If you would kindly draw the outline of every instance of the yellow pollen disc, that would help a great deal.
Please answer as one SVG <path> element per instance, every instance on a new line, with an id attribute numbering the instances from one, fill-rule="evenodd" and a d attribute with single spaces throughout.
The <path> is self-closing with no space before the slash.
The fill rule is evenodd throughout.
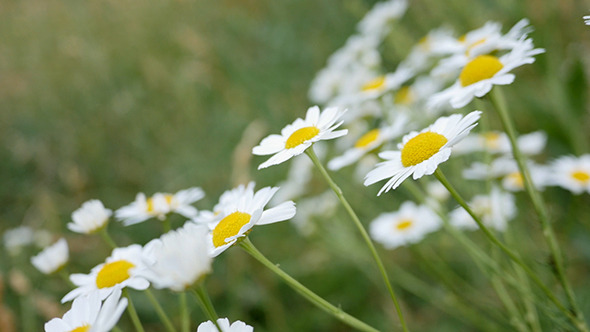
<path id="1" fill-rule="evenodd" d="M 379 133 L 380 133 L 379 129 L 373 129 L 365 134 L 355 143 L 354 147 L 357 148 L 362 148 L 367 146 L 373 142 L 379 137 Z"/>
<path id="2" fill-rule="evenodd" d="M 395 93 L 394 99 L 396 103 L 404 105 L 408 105 L 413 101 L 414 97 L 412 92 L 409 86 L 404 86 Z"/>
<path id="3" fill-rule="evenodd" d="M 219 247 L 226 244 L 225 240 L 229 237 L 237 235 L 240 229 L 251 220 L 251 215 L 247 213 L 237 211 L 230 214 L 221 220 L 212 232 L 213 239 L 213 243 L 215 247 Z"/>
<path id="4" fill-rule="evenodd" d="M 381 76 L 372 80 L 367 83 L 362 87 L 362 91 L 370 91 L 383 89 L 385 86 L 385 76 Z"/>
<path id="5" fill-rule="evenodd" d="M 90 330 L 91 326 L 89 325 L 85 325 L 78 327 L 70 331 L 71 332 L 86 332 Z"/>
<path id="6" fill-rule="evenodd" d="M 590 179 L 590 174 L 586 173 L 588 172 L 580 171 L 579 170 L 571 173 L 572 179 L 573 177 L 576 181 L 584 183 L 588 182 Z"/>
<path id="7" fill-rule="evenodd" d="M 482 134 L 483 137 L 486 145 L 491 148 L 497 148 L 498 146 L 500 135 L 499 133 L 495 132 L 489 132 Z"/>
<path id="8" fill-rule="evenodd" d="M 403 219 L 399 222 L 398 222 L 396 226 L 397 230 L 403 231 L 412 226 L 413 222 L 412 220 L 408 219 Z"/>
<path id="9" fill-rule="evenodd" d="M 462 86 L 464 87 L 492 77 L 499 71 L 503 68 L 503 64 L 501 63 L 497 57 L 489 55 L 480 55 L 467 64 L 463 69 L 460 74 L 459 79 Z"/>
<path id="10" fill-rule="evenodd" d="M 483 38 L 473 43 L 467 48 L 466 52 L 465 52 L 468 57 L 472 49 L 479 45 L 483 44 L 486 40 L 486 38 Z"/>
<path id="11" fill-rule="evenodd" d="M 151 197 L 146 200 L 147 206 L 147 212 L 149 213 L 153 213 L 154 211 L 154 205 L 153 198 Z"/>
<path id="12" fill-rule="evenodd" d="M 419 134 L 407 142 L 402 149 L 401 154 L 402 165 L 405 167 L 416 165 L 428 159 L 438 152 L 442 146 L 444 146 L 447 142 L 447 138 L 440 134 L 432 132 L 425 132 Z"/>
<path id="13" fill-rule="evenodd" d="M 522 176 L 520 172 L 514 172 L 507 175 L 507 178 L 517 186 L 520 188 L 524 188 L 524 181 Z"/>
<path id="14" fill-rule="evenodd" d="M 98 273 L 96 279 L 96 284 L 99 289 L 105 288 L 112 287 L 130 278 L 129 270 L 136 266 L 129 261 L 123 260 L 119 260 L 105 264 Z"/>
<path id="15" fill-rule="evenodd" d="M 296 147 L 318 135 L 320 131 L 317 127 L 313 126 L 308 127 L 304 127 L 297 130 L 290 135 L 286 142 L 285 147 L 286 149 L 290 149 Z"/>

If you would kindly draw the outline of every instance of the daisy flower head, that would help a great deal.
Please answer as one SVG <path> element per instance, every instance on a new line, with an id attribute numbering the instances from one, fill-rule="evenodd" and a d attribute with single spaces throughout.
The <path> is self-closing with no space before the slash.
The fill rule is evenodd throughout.
<path id="1" fill-rule="evenodd" d="M 380 2 L 376 3 L 373 7 L 363 18 L 358 24 L 357 27 L 360 33 L 368 35 L 385 36 L 389 31 L 388 25 L 394 20 L 402 16 L 408 7 L 407 0 L 390 0 L 388 1 Z"/>
<path id="2" fill-rule="evenodd" d="M 487 132 L 468 135 L 466 138 L 456 145 L 455 150 L 456 153 L 468 153 L 480 151 L 484 151 L 492 154 L 496 153 L 505 155 L 512 154 L 512 148 L 507 134 L 503 132 L 493 131 L 489 131 Z M 517 140 L 517 144 L 522 153 L 526 155 L 535 155 L 540 153 L 545 148 L 547 140 L 547 134 L 541 131 L 538 131 L 520 136 Z"/>
<path id="3" fill-rule="evenodd" d="M 98 293 L 101 300 L 110 295 L 115 289 L 120 288 L 128 287 L 139 290 L 145 290 L 150 286 L 149 281 L 143 275 L 145 268 L 142 259 L 142 246 L 135 244 L 127 247 L 119 248 L 115 248 L 105 262 L 93 268 L 89 274 L 74 274 L 70 275 L 70 279 L 77 288 L 71 291 L 62 298 L 62 304 L 76 298 L 94 293 Z"/>
<path id="4" fill-rule="evenodd" d="M 100 200 L 93 199 L 83 203 L 81 207 L 73 212 L 71 216 L 72 222 L 67 224 L 67 228 L 76 233 L 89 234 L 96 232 L 106 226 L 109 219 L 112 214 L 112 210 L 106 209 Z"/>
<path id="5" fill-rule="evenodd" d="M 476 195 L 468 204 L 475 214 L 480 218 L 483 224 L 498 231 L 505 231 L 507 227 L 507 222 L 516 216 L 517 210 L 514 197 L 512 194 L 505 192 L 494 186 L 489 195 Z M 475 230 L 479 228 L 477 224 L 464 208 L 458 207 L 450 213 L 450 221 L 453 226 L 464 229 Z"/>
<path id="6" fill-rule="evenodd" d="M 168 288 L 174 291 L 184 291 L 199 281 L 211 271 L 212 258 L 208 255 L 207 248 L 207 227 L 188 222 L 183 227 L 176 230 L 170 231 L 159 238 L 151 241 L 146 244 L 143 250 L 143 260 L 146 266 L 144 275 L 151 283 L 157 289 Z"/>
<path id="7" fill-rule="evenodd" d="M 219 201 L 214 207 L 212 211 L 203 210 L 199 211 L 198 217 L 192 219 L 197 223 L 205 224 L 209 223 L 213 223 L 217 221 L 217 217 L 222 213 L 225 206 L 234 202 L 247 193 L 254 190 L 255 182 L 251 181 L 247 185 L 241 184 L 234 188 L 226 191 L 220 196 Z"/>
<path id="8" fill-rule="evenodd" d="M 209 321 L 201 323 L 198 327 L 197 332 L 253 332 L 253 327 L 248 325 L 241 321 L 236 321 L 230 325 L 229 321 L 226 317 L 217 319 L 217 323 L 221 329 L 221 331 L 219 331 L 213 322 Z"/>
<path id="9" fill-rule="evenodd" d="M 424 236 L 439 229 L 441 224 L 440 220 L 436 214 L 426 206 L 419 206 L 412 202 L 408 201 L 403 203 L 398 211 L 379 215 L 370 225 L 370 235 L 375 241 L 380 242 L 386 249 L 394 249 L 398 247 L 419 242 L 424 238 Z"/>
<path id="10" fill-rule="evenodd" d="M 40 271 L 45 274 L 51 274 L 57 271 L 63 267 L 68 262 L 69 258 L 69 254 L 68 245 L 65 239 L 61 238 L 55 243 L 47 247 L 37 255 L 31 258 L 31 263 Z"/>
<path id="11" fill-rule="evenodd" d="M 121 299 L 121 289 L 117 288 L 109 295 L 103 303 L 98 293 L 94 293 L 76 298 L 73 302 L 70 310 L 64 314 L 62 318 L 54 318 L 45 324 L 44 328 L 46 332 L 107 332 L 112 330 L 119 320 L 128 303 L 126 298 Z"/>
<path id="12" fill-rule="evenodd" d="M 190 219 L 195 217 L 198 213 L 197 209 L 192 204 L 205 196 L 203 190 L 197 187 L 193 187 L 188 189 L 179 191 L 175 194 L 163 193 L 157 193 L 147 199 L 144 193 L 137 194 L 135 201 L 128 205 L 120 208 L 115 213 L 116 218 L 122 221 L 123 225 L 127 226 L 139 223 L 149 219 L 155 217 L 161 220 L 165 220 L 167 214 L 174 212 Z"/>
<path id="13" fill-rule="evenodd" d="M 364 186 L 368 186 L 384 179 L 389 178 L 378 194 L 397 188 L 404 180 L 410 176 L 415 180 L 425 175 L 433 174 L 439 164 L 447 160 L 450 156 L 452 147 L 467 135 L 476 125 L 481 113 L 480 111 L 474 111 L 464 116 L 457 114 L 437 119 L 435 123 L 420 132 L 412 132 L 403 137 L 402 143 L 398 144 L 399 151 L 383 151 L 378 156 L 386 160 L 376 165 L 375 169 L 369 172 L 365 178 Z"/>
<path id="14" fill-rule="evenodd" d="M 515 160 L 511 158 L 501 157 L 494 160 L 490 163 L 475 162 L 462 172 L 463 178 L 471 180 L 479 180 L 500 179 L 503 189 L 513 192 L 524 190 L 524 179 Z M 550 176 L 546 166 L 537 164 L 529 160 L 527 166 L 530 172 L 533 184 L 537 190 L 541 190 L 548 185 L 548 180 Z"/>
<path id="15" fill-rule="evenodd" d="M 427 103 L 428 108 L 435 108 L 443 107 L 449 104 L 454 108 L 460 108 L 465 106 L 475 97 L 482 97 L 488 93 L 494 85 L 507 85 L 512 83 L 515 79 L 515 75 L 511 73 L 512 70 L 525 64 L 532 64 L 535 60 L 534 55 L 544 53 L 544 49 L 536 48 L 535 50 L 531 39 L 521 38 L 517 44 L 507 53 L 499 57 L 492 55 L 479 55 L 468 62 L 462 69 L 456 82 L 450 87 L 432 96 Z"/>
<path id="16" fill-rule="evenodd" d="M 253 187 L 248 187 L 238 195 L 234 195 L 233 200 L 224 204 L 219 212 L 216 216 L 214 222 L 208 224 L 211 231 L 208 235 L 209 253 L 212 257 L 216 257 L 239 240 L 243 239 L 255 225 L 262 225 L 269 224 L 290 219 L 295 215 L 295 203 L 291 201 L 287 201 L 271 208 L 265 209 L 265 207 L 272 198 L 279 188 L 277 187 L 266 187 L 254 192 Z"/>
<path id="17" fill-rule="evenodd" d="M 334 130 L 342 124 L 341 118 L 344 112 L 336 107 L 330 107 L 321 112 L 319 106 L 313 106 L 308 109 L 305 119 L 298 118 L 291 124 L 283 128 L 280 135 L 274 134 L 263 139 L 259 145 L 253 148 L 252 152 L 256 155 L 273 155 L 270 159 L 259 165 L 258 169 L 260 169 L 279 164 L 289 159 L 302 153 L 314 143 L 323 140 L 327 140 L 337 138 L 347 134 L 347 130 Z"/>
<path id="18" fill-rule="evenodd" d="M 586 154 L 579 157 L 569 156 L 563 156 L 553 161 L 550 166 L 549 179 L 550 184 L 561 187 L 570 191 L 575 194 L 580 194 L 584 192 L 590 193 L 590 154 Z"/>

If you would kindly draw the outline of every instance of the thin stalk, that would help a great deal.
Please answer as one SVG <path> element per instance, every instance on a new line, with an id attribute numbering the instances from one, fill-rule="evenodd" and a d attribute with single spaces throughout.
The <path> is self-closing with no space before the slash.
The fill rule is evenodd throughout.
<path id="1" fill-rule="evenodd" d="M 163 233 L 166 233 L 170 231 L 171 229 L 171 223 L 168 217 L 164 217 L 166 218 L 163 220 L 162 221 Z"/>
<path id="2" fill-rule="evenodd" d="M 189 312 L 187 302 L 186 292 L 181 292 L 179 295 L 179 302 L 181 313 L 181 332 L 189 332 L 190 330 L 190 323 Z"/>
<path id="3" fill-rule="evenodd" d="M 288 285 L 313 304 L 348 325 L 361 331 L 376 332 L 379 331 L 372 327 L 334 306 L 304 286 L 281 269 L 269 260 L 256 248 L 248 238 L 246 238 L 238 244 L 249 254 L 285 281 Z"/>
<path id="4" fill-rule="evenodd" d="M 496 293 L 500 299 L 507 311 L 510 318 L 510 323 L 514 327 L 516 331 L 525 332 L 529 331 L 526 324 L 522 322 L 519 318 L 520 314 L 515 304 L 501 280 L 497 276 L 493 276 L 490 281 Z"/>
<path id="5" fill-rule="evenodd" d="M 192 289 L 193 293 L 197 298 L 200 305 L 203 311 L 207 316 L 213 323 L 219 331 L 222 331 L 217 322 L 219 318 L 215 310 L 208 294 L 202 282 L 198 286 Z"/>
<path id="6" fill-rule="evenodd" d="M 306 149 L 306 153 L 328 183 L 331 188 L 337 196 L 347 212 L 349 214 L 362 237 L 368 247 L 381 275 L 384 282 L 385 283 L 395 307 L 403 331 L 408 332 L 408 330 L 399 304 L 393 288 L 391 285 L 387 272 L 382 262 L 370 237 L 356 214 L 344 196 L 342 191 L 332 179 L 315 154 L 312 147 Z"/>
<path id="7" fill-rule="evenodd" d="M 124 296 L 128 299 L 128 303 L 127 310 L 134 326 L 136 331 L 139 332 L 145 332 L 133 303 L 131 298 L 126 288 L 125 287 L 122 291 L 123 295 Z"/>
<path id="8" fill-rule="evenodd" d="M 176 330 L 167 315 L 163 309 L 150 289 L 149 288 L 144 291 L 148 298 L 148 299 L 156 311 L 156 312 L 158 316 L 162 321 L 165 327 L 168 332 L 176 332 Z"/>
<path id="9" fill-rule="evenodd" d="M 112 249 L 117 248 L 117 245 L 108 233 L 107 228 L 108 225 L 106 225 L 99 231 L 101 236 L 103 239 Z"/>
<path id="10" fill-rule="evenodd" d="M 583 315 L 578 306 L 572 289 L 566 276 L 562 254 L 550 221 L 549 216 L 541 196 L 534 186 L 532 180 L 526 161 L 517 144 L 517 135 L 508 111 L 504 97 L 500 89 L 494 87 L 490 94 L 490 99 L 497 111 L 511 143 L 512 152 L 522 175 L 525 189 L 529 196 L 541 223 L 543 234 L 549 246 L 554 266 L 554 272 L 564 290 L 572 312 L 575 317 L 574 325 L 583 331 L 589 331 L 588 327 L 585 322 Z"/>

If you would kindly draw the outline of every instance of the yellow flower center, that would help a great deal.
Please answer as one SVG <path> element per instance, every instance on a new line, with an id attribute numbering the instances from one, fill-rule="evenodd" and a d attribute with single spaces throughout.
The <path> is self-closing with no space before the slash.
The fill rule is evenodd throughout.
<path id="1" fill-rule="evenodd" d="M 313 126 L 304 127 L 297 130 L 290 135 L 286 142 L 285 147 L 286 149 L 290 149 L 296 147 L 318 135 L 320 131 L 317 127 Z"/>
<path id="2" fill-rule="evenodd" d="M 226 244 L 225 240 L 229 237 L 237 235 L 240 229 L 251 220 L 251 215 L 247 213 L 237 211 L 230 214 L 221 220 L 212 232 L 213 239 L 213 243 L 215 247 L 219 247 Z"/>
<path id="3" fill-rule="evenodd" d="M 86 324 L 69 331 L 72 332 L 86 332 L 90 330 L 91 326 Z"/>
<path id="4" fill-rule="evenodd" d="M 418 44 L 422 50 L 427 51 L 431 50 L 430 49 L 430 41 L 428 36 L 424 36 L 419 40 Z"/>
<path id="5" fill-rule="evenodd" d="M 408 219 L 402 219 L 397 223 L 396 228 L 398 230 L 403 231 L 407 229 L 412 226 L 413 222 L 412 220 Z"/>
<path id="6" fill-rule="evenodd" d="M 438 152 L 442 146 L 444 146 L 447 142 L 447 138 L 440 134 L 432 132 L 425 132 L 419 134 L 407 142 L 402 149 L 401 154 L 402 165 L 405 167 L 416 165 L 428 159 Z"/>
<path id="7" fill-rule="evenodd" d="M 475 83 L 492 77 L 503 68 L 503 64 L 499 60 L 497 57 L 489 55 L 480 55 L 467 64 L 463 69 L 460 74 L 459 78 L 460 82 L 463 87 L 468 86 Z"/>
<path id="8" fill-rule="evenodd" d="M 155 212 L 154 205 L 154 201 L 153 197 L 151 197 L 146 200 L 147 207 L 147 211 L 149 214 L 153 214 Z M 164 194 L 164 196 L 168 205 L 171 205 L 174 197 L 170 194 Z"/>
<path id="9" fill-rule="evenodd" d="M 490 148 L 496 148 L 499 146 L 499 142 L 500 134 L 496 132 L 488 132 L 483 134 L 482 134 L 486 146 Z"/>
<path id="10" fill-rule="evenodd" d="M 579 182 L 584 183 L 588 182 L 590 179 L 590 174 L 589 174 L 586 172 L 578 170 L 571 173 L 572 178 Z"/>
<path id="11" fill-rule="evenodd" d="M 384 88 L 385 87 L 385 83 L 386 81 L 385 76 L 380 76 L 376 78 L 363 85 L 362 90 L 363 91 L 367 91 L 380 90 Z"/>
<path id="12" fill-rule="evenodd" d="M 519 188 L 524 188 L 524 181 L 522 176 L 520 172 L 514 172 L 507 175 L 507 179 Z"/>
<path id="13" fill-rule="evenodd" d="M 466 34 L 464 34 L 457 39 L 457 40 L 462 43 L 464 43 L 466 40 Z"/>
<path id="14" fill-rule="evenodd" d="M 402 105 L 407 105 L 411 104 L 414 98 L 413 94 L 409 86 L 404 86 L 397 91 L 394 97 L 395 102 Z"/>
<path id="15" fill-rule="evenodd" d="M 367 146 L 373 142 L 379 137 L 379 133 L 380 133 L 379 129 L 373 129 L 365 134 L 360 138 L 358 140 L 353 147 L 358 148 L 363 148 Z"/>
<path id="16" fill-rule="evenodd" d="M 107 263 L 101 268 L 97 275 L 96 280 L 96 284 L 99 289 L 105 288 L 112 287 L 130 278 L 129 270 L 135 266 L 134 264 L 126 260 L 119 260 Z"/>

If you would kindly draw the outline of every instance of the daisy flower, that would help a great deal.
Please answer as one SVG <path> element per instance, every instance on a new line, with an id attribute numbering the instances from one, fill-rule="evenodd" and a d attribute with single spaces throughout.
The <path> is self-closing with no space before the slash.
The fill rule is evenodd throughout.
<path id="1" fill-rule="evenodd" d="M 198 327 L 197 332 L 253 332 L 253 327 L 248 325 L 241 321 L 236 321 L 230 325 L 228 318 L 220 318 L 216 321 L 222 331 L 219 331 L 213 322 L 209 321 L 201 323 Z"/>
<path id="2" fill-rule="evenodd" d="M 70 275 L 70 279 L 77 288 L 71 291 L 62 298 L 62 304 L 76 298 L 97 292 L 101 300 L 106 298 L 117 288 L 129 287 L 139 290 L 146 290 L 149 286 L 149 281 L 145 279 L 142 275 L 145 269 L 142 259 L 142 246 L 135 244 L 122 248 L 115 248 L 105 262 L 93 268 L 89 274 L 74 274 Z"/>
<path id="3" fill-rule="evenodd" d="M 198 212 L 191 204 L 203 198 L 205 195 L 202 189 L 197 187 L 193 187 L 188 189 L 179 191 L 175 194 L 161 193 L 157 193 L 148 199 L 142 192 L 137 195 L 135 201 L 128 205 L 120 208 L 115 212 L 116 218 L 122 221 L 123 225 L 127 226 L 139 223 L 154 217 L 164 221 L 168 213 L 175 212 L 187 218 L 194 218 Z"/>
<path id="4" fill-rule="evenodd" d="M 465 139 L 455 146 L 455 152 L 464 154 L 479 151 L 485 151 L 489 153 L 512 154 L 512 148 L 507 134 L 503 132 L 493 131 L 468 135 Z M 523 135 L 517 138 L 517 144 L 522 153 L 529 156 L 538 154 L 545 148 L 547 140 L 547 134 L 541 131 L 538 131 Z"/>
<path id="5" fill-rule="evenodd" d="M 112 293 L 102 304 L 99 293 L 93 293 L 86 296 L 78 297 L 73 301 L 71 309 L 64 314 L 62 318 L 54 318 L 45 324 L 45 332 L 107 332 L 112 330 L 119 320 L 128 303 L 126 298 L 121 299 L 121 291 L 118 287 Z"/>
<path id="6" fill-rule="evenodd" d="M 473 111 L 465 116 L 454 114 L 448 117 L 440 117 L 436 122 L 420 132 L 412 132 L 403 137 L 402 143 L 398 144 L 399 151 L 383 151 L 378 156 L 387 160 L 377 164 L 376 168 L 369 172 L 365 178 L 364 186 L 368 186 L 384 179 L 389 178 L 378 194 L 397 188 L 404 180 L 410 176 L 415 180 L 425 175 L 433 174 L 439 164 L 447 160 L 450 156 L 452 147 L 467 135 L 472 128 L 476 126 L 481 113 L 480 111 Z"/>
<path id="7" fill-rule="evenodd" d="M 398 211 L 389 213 L 383 213 L 371 222 L 369 231 L 372 238 L 383 245 L 386 249 L 392 249 L 421 241 L 426 235 L 439 229 L 441 224 L 440 220 L 434 212 L 425 206 L 419 206 L 412 202 L 408 201 L 403 203 Z"/>
<path id="8" fill-rule="evenodd" d="M 580 194 L 584 192 L 590 193 L 590 154 L 586 154 L 579 157 L 569 156 L 564 156 L 559 158 L 552 162 L 550 166 L 549 179 L 550 184 L 558 186 L 568 190 L 575 194 Z"/>
<path id="9" fill-rule="evenodd" d="M 40 271 L 45 274 L 51 274 L 57 271 L 61 268 L 68 262 L 69 258 L 68 244 L 64 238 L 62 238 L 52 245 L 47 247 L 37 255 L 31 258 L 31 263 Z"/>
<path id="10" fill-rule="evenodd" d="M 347 134 L 347 130 L 340 130 L 334 131 L 337 127 L 341 125 L 342 121 L 338 122 L 344 112 L 335 107 L 330 107 L 321 112 L 319 106 L 315 106 L 308 109 L 305 119 L 298 118 L 291 124 L 282 129 L 281 135 L 273 134 L 263 139 L 259 145 L 253 148 L 252 152 L 256 155 L 266 155 L 275 154 L 257 168 L 260 169 L 279 164 L 293 157 L 302 153 L 315 142 L 322 140 L 327 140 L 336 138 Z"/>
<path id="11" fill-rule="evenodd" d="M 211 272 L 211 266 L 212 260 L 207 251 L 207 234 L 208 232 L 207 227 L 188 222 L 181 228 L 164 234 L 159 238 L 153 240 L 146 244 L 143 250 L 143 260 L 146 266 L 144 275 L 157 289 L 168 288 L 174 291 L 184 291 L 199 281 L 206 275 Z"/>
<path id="12" fill-rule="evenodd" d="M 343 155 L 336 157 L 329 161 L 328 168 L 332 170 L 338 170 L 357 161 L 366 154 L 374 150 L 386 142 L 402 134 L 402 130 L 406 129 L 407 122 L 407 117 L 401 115 L 393 124 L 379 128 L 372 129 L 358 138 L 352 147 L 347 150 Z"/>
<path id="13" fill-rule="evenodd" d="M 246 236 L 253 226 L 269 224 L 290 219 L 295 215 L 295 203 L 291 201 L 284 202 L 272 208 L 266 209 L 264 208 L 279 188 L 277 187 L 266 187 L 259 190 L 255 193 L 253 187 L 249 186 L 231 194 L 232 201 L 224 202 L 215 218 L 214 222 L 208 224 L 211 230 L 208 236 L 209 250 L 209 254 L 214 257 L 217 256 L 242 238 Z"/>
<path id="14" fill-rule="evenodd" d="M 586 25 L 590 25 L 590 15 L 586 15 L 588 16 L 583 16 L 583 20 L 584 19 Z"/>
<path id="15" fill-rule="evenodd" d="M 370 35 L 382 36 L 386 35 L 389 31 L 388 25 L 394 20 L 402 16 L 405 12 L 407 8 L 407 0 L 390 0 L 388 1 L 380 2 L 376 3 L 373 7 L 363 18 L 358 24 L 357 27 L 358 31 L 363 34 Z"/>
<path id="16" fill-rule="evenodd" d="M 468 204 L 476 215 L 480 218 L 483 224 L 498 231 L 505 231 L 507 227 L 507 222 L 515 217 L 517 212 L 514 196 L 509 193 L 504 192 L 494 186 L 489 195 L 476 195 Z M 479 228 L 477 224 L 464 208 L 458 207 L 450 213 L 450 221 L 453 226 L 464 229 L 475 230 Z"/>
<path id="17" fill-rule="evenodd" d="M 73 212 L 71 216 L 72 222 L 67 224 L 67 228 L 74 232 L 84 234 L 90 234 L 96 232 L 106 226 L 109 219 L 112 214 L 112 210 L 106 209 L 101 201 L 94 199 L 83 203 L 81 207 Z"/>
<path id="18" fill-rule="evenodd" d="M 464 178 L 472 180 L 477 180 L 500 179 L 504 189 L 512 192 L 524 190 L 524 180 L 515 160 L 511 158 L 502 157 L 494 160 L 490 163 L 475 162 L 464 170 L 462 174 Z M 533 183 L 536 189 L 541 190 L 548 184 L 549 173 L 546 166 L 539 165 L 531 161 L 527 161 L 527 166 L 530 172 Z"/>
<path id="19" fill-rule="evenodd" d="M 428 102 L 428 108 L 437 108 L 449 104 L 454 108 L 460 108 L 466 105 L 475 97 L 482 97 L 488 93 L 494 85 L 506 85 L 510 84 L 514 81 L 515 75 L 510 73 L 512 70 L 525 64 L 532 64 L 535 60 L 534 55 L 544 53 L 544 49 L 533 49 L 532 39 L 521 39 L 512 49 L 510 52 L 498 58 L 493 55 L 479 55 L 466 64 L 463 68 L 456 82 L 450 87 L 432 96 Z"/>

